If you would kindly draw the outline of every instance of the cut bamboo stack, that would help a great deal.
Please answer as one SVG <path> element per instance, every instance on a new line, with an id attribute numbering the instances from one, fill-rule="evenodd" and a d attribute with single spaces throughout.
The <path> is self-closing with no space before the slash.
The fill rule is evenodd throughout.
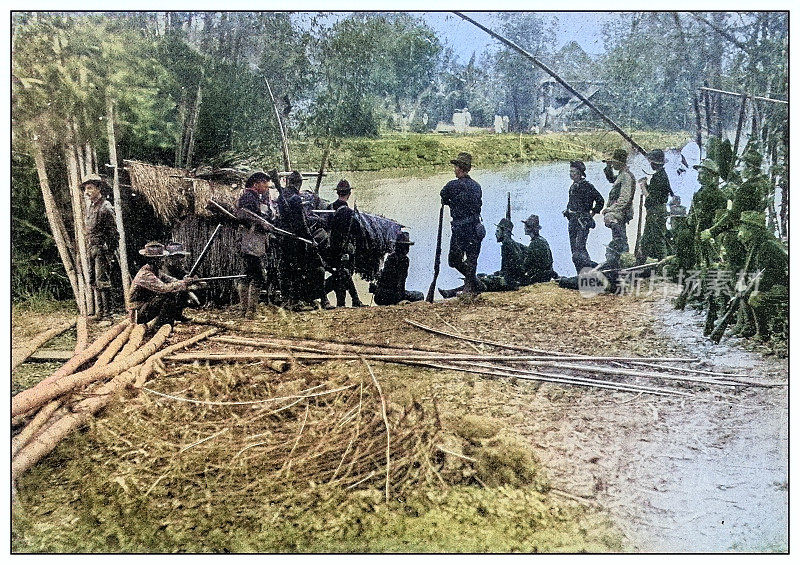
<path id="1" fill-rule="evenodd" d="M 123 389 L 132 385 L 141 386 L 151 374 L 159 360 L 212 335 L 218 330 L 212 329 L 162 349 L 172 330 L 171 325 L 164 325 L 143 345 L 146 327 L 142 325 L 133 325 L 126 320 L 112 327 L 80 351 L 77 347 L 75 356 L 51 375 L 33 387 L 21 392 L 12 398 L 12 418 L 26 425 L 12 440 L 12 480 L 34 465 L 54 448 L 58 442 L 79 426 L 86 424 L 96 413 L 114 400 Z"/>

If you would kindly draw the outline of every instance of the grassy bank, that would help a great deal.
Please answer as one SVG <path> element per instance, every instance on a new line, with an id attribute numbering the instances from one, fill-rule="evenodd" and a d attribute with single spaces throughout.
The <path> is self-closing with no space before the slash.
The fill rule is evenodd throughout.
<path id="1" fill-rule="evenodd" d="M 611 131 L 592 132 L 532 134 L 478 134 L 464 135 L 442 134 L 398 134 L 372 138 L 353 138 L 340 140 L 331 148 L 329 169 L 340 171 L 374 171 L 391 168 L 431 169 L 449 165 L 450 160 L 461 150 L 472 153 L 476 168 L 512 163 L 563 161 L 576 159 L 597 160 L 619 147 L 626 147 L 627 143 L 616 133 Z M 318 170 L 324 150 L 324 142 L 314 141 L 305 142 L 295 141 L 290 143 L 290 150 L 295 168 L 306 170 Z M 691 134 L 684 132 L 630 132 L 632 138 L 645 148 L 663 148 L 680 147 L 691 140 Z M 270 162 L 275 162 L 275 155 Z"/>

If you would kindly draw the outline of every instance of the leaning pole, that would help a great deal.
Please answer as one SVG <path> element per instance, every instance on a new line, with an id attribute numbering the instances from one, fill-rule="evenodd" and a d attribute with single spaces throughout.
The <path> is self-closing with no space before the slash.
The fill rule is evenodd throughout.
<path id="1" fill-rule="evenodd" d="M 592 110 L 606 123 L 634 147 L 639 153 L 646 154 L 646 151 L 637 143 L 610 118 L 597 108 L 589 99 L 584 96 L 559 76 L 551 69 L 537 58 L 513 42 L 491 30 L 460 12 L 454 11 L 453 13 L 484 31 L 499 41 L 510 47 L 535 64 L 552 77 L 567 90 L 583 102 L 588 107 Z"/>

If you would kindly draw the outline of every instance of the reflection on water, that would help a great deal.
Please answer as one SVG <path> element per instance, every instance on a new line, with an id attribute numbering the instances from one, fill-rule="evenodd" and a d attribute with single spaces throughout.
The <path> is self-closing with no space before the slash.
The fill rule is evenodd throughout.
<path id="1" fill-rule="evenodd" d="M 515 239 L 526 244 L 530 241 L 525 235 L 521 221 L 531 214 L 539 215 L 542 228 L 541 235 L 548 240 L 554 257 L 554 268 L 559 275 L 570 276 L 576 274 L 571 261 L 566 219 L 562 214 L 567 202 L 570 183 L 568 162 L 542 164 L 518 164 L 486 169 L 473 169 L 471 176 L 482 185 L 483 193 L 482 217 L 487 230 L 478 263 L 478 272 L 493 272 L 500 268 L 500 247 L 494 238 L 495 226 L 505 214 L 507 193 L 511 193 L 512 217 Z M 386 216 L 406 226 L 415 244 L 409 252 L 410 264 L 407 286 L 410 290 L 426 291 L 431 281 L 441 189 L 454 176 L 450 168 L 440 173 L 414 176 L 409 170 L 375 173 L 350 173 L 346 175 L 354 189 L 354 198 L 360 210 Z M 677 171 L 682 162 L 678 151 L 668 151 L 666 167 L 675 192 L 679 194 L 687 207 L 696 188 L 696 171 L 690 167 L 698 161 L 688 146 L 684 151 L 689 167 L 679 175 Z M 603 225 L 602 216 L 596 216 L 597 227 L 590 232 L 587 248 L 593 260 L 602 261 L 605 255 L 605 245 L 611 241 L 611 231 Z M 446 264 L 450 233 L 448 212 L 446 212 L 443 239 L 442 266 L 437 286 L 453 287 L 461 284 L 460 274 Z M 603 175 L 603 162 L 591 162 L 587 164 L 587 178 L 606 198 L 611 187 Z M 637 179 L 652 171 L 643 157 L 637 156 L 632 163 L 631 169 Z M 639 197 L 637 189 L 634 205 L 635 218 L 628 225 L 629 245 L 633 248 L 636 236 Z M 322 187 L 320 195 L 324 198 L 336 199 L 334 188 L 340 177 L 331 175 L 328 187 Z"/>

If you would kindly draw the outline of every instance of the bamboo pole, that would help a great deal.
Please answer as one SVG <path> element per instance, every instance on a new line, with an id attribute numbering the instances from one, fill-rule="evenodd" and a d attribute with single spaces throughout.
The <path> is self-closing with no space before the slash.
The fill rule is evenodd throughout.
<path id="1" fill-rule="evenodd" d="M 188 146 L 185 159 L 185 167 L 190 169 L 193 156 L 195 140 L 195 133 L 199 116 L 200 108 L 202 100 L 202 91 L 201 89 L 202 83 L 199 82 L 196 97 L 189 136 Z"/>
<path id="2" fill-rule="evenodd" d="M 122 332 L 113 339 L 113 340 L 98 357 L 93 367 L 97 367 L 107 365 L 114 357 L 128 340 L 131 333 L 134 328 L 133 324 L 127 324 Z"/>
<path id="3" fill-rule="evenodd" d="M 137 324 L 132 330 L 127 341 L 122 349 L 116 357 L 117 360 L 121 360 L 127 357 L 139 348 L 144 338 L 147 327 L 146 324 Z"/>
<path id="4" fill-rule="evenodd" d="M 212 352 L 181 353 L 167 358 L 171 361 L 182 362 L 207 361 L 212 362 L 232 362 L 270 360 L 297 360 L 320 361 L 358 359 L 362 356 L 370 360 L 383 361 L 439 359 L 454 361 L 499 361 L 512 362 L 545 361 L 549 362 L 564 361 L 587 361 L 591 360 L 616 361 L 632 361 L 640 358 L 622 357 L 612 357 L 592 358 L 584 356 L 520 355 L 497 354 L 493 355 L 458 354 L 437 354 L 439 355 L 402 353 L 396 354 L 352 353 L 254 352 L 218 353 Z M 662 359 L 643 358 L 643 360 L 660 360 Z M 664 358 L 675 363 L 679 360 Z"/>
<path id="5" fill-rule="evenodd" d="M 749 98 L 755 100 L 760 100 L 775 103 L 789 105 L 788 101 L 776 99 L 753 95 L 748 93 L 740 93 L 728 91 L 713 88 L 706 86 L 698 88 L 702 91 L 706 91 L 730 96 L 739 97 L 744 97 Z"/>
<path id="6" fill-rule="evenodd" d="M 737 126 L 734 145 L 733 150 L 733 155 L 734 161 L 738 156 L 738 151 L 740 143 L 746 109 L 747 95 L 742 94 L 742 96 Z M 730 168 L 733 170 L 733 167 Z"/>
<path id="7" fill-rule="evenodd" d="M 27 342 L 27 346 L 20 350 L 14 355 L 12 349 L 12 360 L 11 369 L 12 371 L 26 360 L 37 350 L 48 341 L 66 331 L 75 325 L 77 320 L 73 319 L 51 329 L 37 335 Z"/>
<path id="8" fill-rule="evenodd" d="M 172 329 L 168 324 L 161 327 L 151 340 L 133 354 L 104 366 L 91 368 L 48 383 L 42 387 L 42 383 L 28 390 L 21 392 L 12 398 L 12 416 L 19 415 L 44 404 L 66 393 L 101 379 L 116 376 L 129 369 L 141 363 L 164 344 Z"/>
<path id="9" fill-rule="evenodd" d="M 72 357 L 69 361 L 37 385 L 38 386 L 51 382 L 73 373 L 86 363 L 97 355 L 118 335 L 122 332 L 129 323 L 126 319 L 116 325 L 111 327 L 99 337 L 81 353 Z"/>
<path id="10" fill-rule="evenodd" d="M 68 178 L 71 197 L 74 227 L 74 236 L 77 249 L 76 260 L 77 270 L 79 274 L 78 281 L 82 299 L 85 305 L 85 315 L 92 315 L 94 311 L 94 301 L 93 294 L 89 286 L 89 263 L 86 245 L 84 218 L 83 196 L 80 192 L 80 180 L 78 174 L 74 137 L 66 144 L 66 157 L 68 172 Z"/>
<path id="11" fill-rule="evenodd" d="M 711 124 L 711 110 L 710 105 L 709 92 L 707 88 L 708 82 L 704 81 L 705 88 L 701 87 L 700 90 L 702 91 L 703 95 L 705 113 L 706 123 L 706 129 L 709 136 L 713 134 Z"/>
<path id="12" fill-rule="evenodd" d="M 572 94 L 579 99 L 613 129 L 618 133 L 638 151 L 642 154 L 646 154 L 645 150 L 612 120 L 601 111 L 587 98 L 564 80 L 546 65 L 533 55 L 529 53 L 513 42 L 496 33 L 460 12 L 454 11 L 456 15 L 469 22 L 516 51 L 531 61 L 555 79 L 560 84 Z"/>
<path id="13" fill-rule="evenodd" d="M 292 170 L 289 154 L 289 149 L 287 135 L 278 107 L 269 82 L 264 75 L 264 80 L 272 103 L 276 118 L 281 139 L 281 146 L 284 163 L 284 167 L 287 172 Z"/>
<path id="14" fill-rule="evenodd" d="M 37 134 L 31 135 L 34 158 L 44 203 L 46 216 L 61 260 L 70 283 L 76 303 L 82 312 L 84 303 L 80 299 L 80 290 L 73 256 L 70 252 L 70 246 L 67 242 L 68 235 L 64 226 L 63 219 L 50 189 L 43 152 Z"/>
<path id="15" fill-rule="evenodd" d="M 696 140 L 698 147 L 702 155 L 702 122 L 700 108 L 697 93 L 695 92 L 692 96 L 694 111 L 695 111 L 696 131 Z"/>
<path id="16" fill-rule="evenodd" d="M 12 439 L 12 458 L 40 431 L 49 420 L 56 410 L 60 408 L 63 403 L 63 399 L 58 399 L 51 402 L 39 410 L 36 415 L 20 433 Z"/>
<path id="17" fill-rule="evenodd" d="M 86 316 L 79 316 L 76 321 L 76 345 L 74 350 L 74 354 L 77 355 L 86 349 L 88 345 L 88 321 Z"/>
<path id="18" fill-rule="evenodd" d="M 403 319 L 406 323 L 428 332 L 441 335 L 447 337 L 509 349 L 560 357 L 560 358 L 567 357 L 584 360 L 594 359 L 595 360 L 619 361 L 624 358 L 617 357 L 595 356 L 590 356 L 578 354 L 570 354 L 557 351 L 538 349 L 520 345 L 508 344 L 475 338 L 465 335 L 446 332 L 429 327 L 409 319 Z M 669 358 L 659 357 L 655 358 L 633 357 L 626 357 L 625 360 L 630 361 L 681 362 L 694 363 L 700 360 L 696 358 Z"/>
<path id="19" fill-rule="evenodd" d="M 328 136 L 325 149 L 323 155 L 318 174 L 315 189 L 315 194 L 318 195 L 327 162 L 329 157 L 332 140 L 330 136 Z"/>
<path id="20" fill-rule="evenodd" d="M 106 99 L 106 120 L 110 163 L 113 171 L 112 190 L 113 194 L 116 226 L 119 234 L 119 258 L 123 291 L 123 296 L 126 310 L 129 306 L 129 295 L 131 276 L 128 263 L 126 234 L 124 226 L 122 202 L 119 178 L 119 164 L 116 145 L 114 103 L 112 99 L 107 94 Z"/>

